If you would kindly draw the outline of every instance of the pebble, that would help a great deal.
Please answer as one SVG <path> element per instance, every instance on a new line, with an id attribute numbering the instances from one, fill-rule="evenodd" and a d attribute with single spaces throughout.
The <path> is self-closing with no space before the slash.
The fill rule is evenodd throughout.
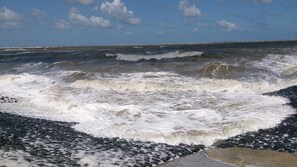
<path id="1" fill-rule="evenodd" d="M 12 98 L 5 96 L 0 96 L 0 103 L 16 103 L 19 101 L 15 98 Z"/>

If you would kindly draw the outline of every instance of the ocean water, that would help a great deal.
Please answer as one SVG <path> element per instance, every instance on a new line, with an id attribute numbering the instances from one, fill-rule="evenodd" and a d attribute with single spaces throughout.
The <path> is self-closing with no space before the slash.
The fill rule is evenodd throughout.
<path id="1" fill-rule="evenodd" d="M 229 138 L 247 132 L 274 127 L 287 117 L 295 113 L 294 109 L 287 104 L 289 100 L 282 97 L 262 95 L 263 93 L 276 91 L 297 84 L 297 41 L 292 41 L 282 42 L 227 43 L 211 44 L 171 45 L 76 47 L 12 48 L 0 48 L 0 96 L 16 99 L 12 102 L 0 102 L 0 112 L 33 119 L 68 123 L 74 133 L 90 135 L 88 138 L 101 138 L 125 140 L 133 147 L 136 140 L 139 145 L 149 144 L 156 146 L 153 152 L 160 157 L 167 147 L 173 148 L 178 147 L 181 143 L 188 146 L 199 145 L 211 146 L 215 141 Z M 154 164 L 152 161 L 129 155 L 121 150 L 114 149 L 98 150 L 91 155 L 86 151 L 91 149 L 88 142 L 83 142 L 84 137 L 80 137 L 82 145 L 79 149 L 75 147 L 76 153 L 71 152 L 72 147 L 61 148 L 72 154 L 70 157 L 78 162 L 77 165 L 102 166 L 141 166 Z M 4 150 L 0 148 L 0 165 L 15 164 L 37 164 L 41 162 L 47 167 L 58 162 L 44 162 L 40 156 L 37 161 L 32 154 L 24 149 Z M 29 142 L 54 148 L 55 142 L 45 142 L 39 138 L 32 137 Z M 176 150 L 173 159 L 178 157 Z M 30 161 L 25 157 L 31 157 Z"/>

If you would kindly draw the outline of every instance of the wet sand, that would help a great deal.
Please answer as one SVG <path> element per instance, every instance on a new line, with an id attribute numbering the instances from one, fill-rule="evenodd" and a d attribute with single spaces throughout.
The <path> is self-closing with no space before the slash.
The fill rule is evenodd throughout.
<path id="1" fill-rule="evenodd" d="M 296 167 L 297 165 L 297 154 L 295 153 L 280 152 L 269 150 L 258 150 L 246 148 L 241 148 L 236 147 L 232 148 L 217 148 L 211 149 L 204 151 L 210 158 L 216 159 L 233 164 L 234 164 L 241 167 L 250 166 L 276 167 Z"/>
<path id="2" fill-rule="evenodd" d="M 211 159 L 206 156 L 201 150 L 200 152 L 199 152 L 195 154 L 180 158 L 173 161 L 171 161 L 161 165 L 158 166 L 160 167 L 234 167 L 233 165 L 218 161 L 218 160 Z"/>
<path id="3" fill-rule="evenodd" d="M 234 166 L 245 167 L 260 167 L 258 166 L 265 167 L 297 167 L 297 153 L 292 153 L 280 152 L 269 150 L 258 150 L 246 148 L 241 148 L 235 147 L 233 148 L 213 148 L 199 152 L 199 153 L 181 158 L 164 164 L 160 165 L 160 167 L 230 167 Z"/>

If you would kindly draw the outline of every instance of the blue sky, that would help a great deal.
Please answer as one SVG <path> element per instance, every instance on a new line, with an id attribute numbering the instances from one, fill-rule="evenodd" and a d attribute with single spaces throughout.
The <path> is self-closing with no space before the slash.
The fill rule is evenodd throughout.
<path id="1" fill-rule="evenodd" d="M 0 46 L 54 46 L 77 45 L 99 45 L 132 44 L 183 43 L 202 42 L 241 41 L 266 40 L 276 40 L 297 39 L 297 1 L 293 0 L 0 0 Z"/>

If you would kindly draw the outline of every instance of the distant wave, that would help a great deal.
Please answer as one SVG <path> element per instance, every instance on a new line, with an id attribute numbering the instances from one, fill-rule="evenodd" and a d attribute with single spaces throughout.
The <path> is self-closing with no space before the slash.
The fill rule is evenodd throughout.
<path id="1" fill-rule="evenodd" d="M 38 49 L 45 48 L 43 49 L 48 48 L 50 47 L 35 46 L 37 47 L 0 47 L 1 51 L 3 48 L 3 51 L 9 52 L 18 51 L 24 51 L 28 49 Z"/>
<path id="2" fill-rule="evenodd" d="M 6 48 L 3 50 L 7 52 L 18 51 L 26 51 L 26 49 L 24 48 Z"/>
<path id="3" fill-rule="evenodd" d="M 162 54 L 145 55 L 143 54 L 123 54 L 119 53 L 115 54 L 106 54 L 107 57 L 116 57 L 117 60 L 131 61 L 148 60 L 154 59 L 159 60 L 164 59 L 168 59 L 182 57 L 186 57 L 199 56 L 204 53 L 202 52 L 195 51 L 187 52 L 182 52 L 177 51 L 173 52 L 170 52 Z"/>

